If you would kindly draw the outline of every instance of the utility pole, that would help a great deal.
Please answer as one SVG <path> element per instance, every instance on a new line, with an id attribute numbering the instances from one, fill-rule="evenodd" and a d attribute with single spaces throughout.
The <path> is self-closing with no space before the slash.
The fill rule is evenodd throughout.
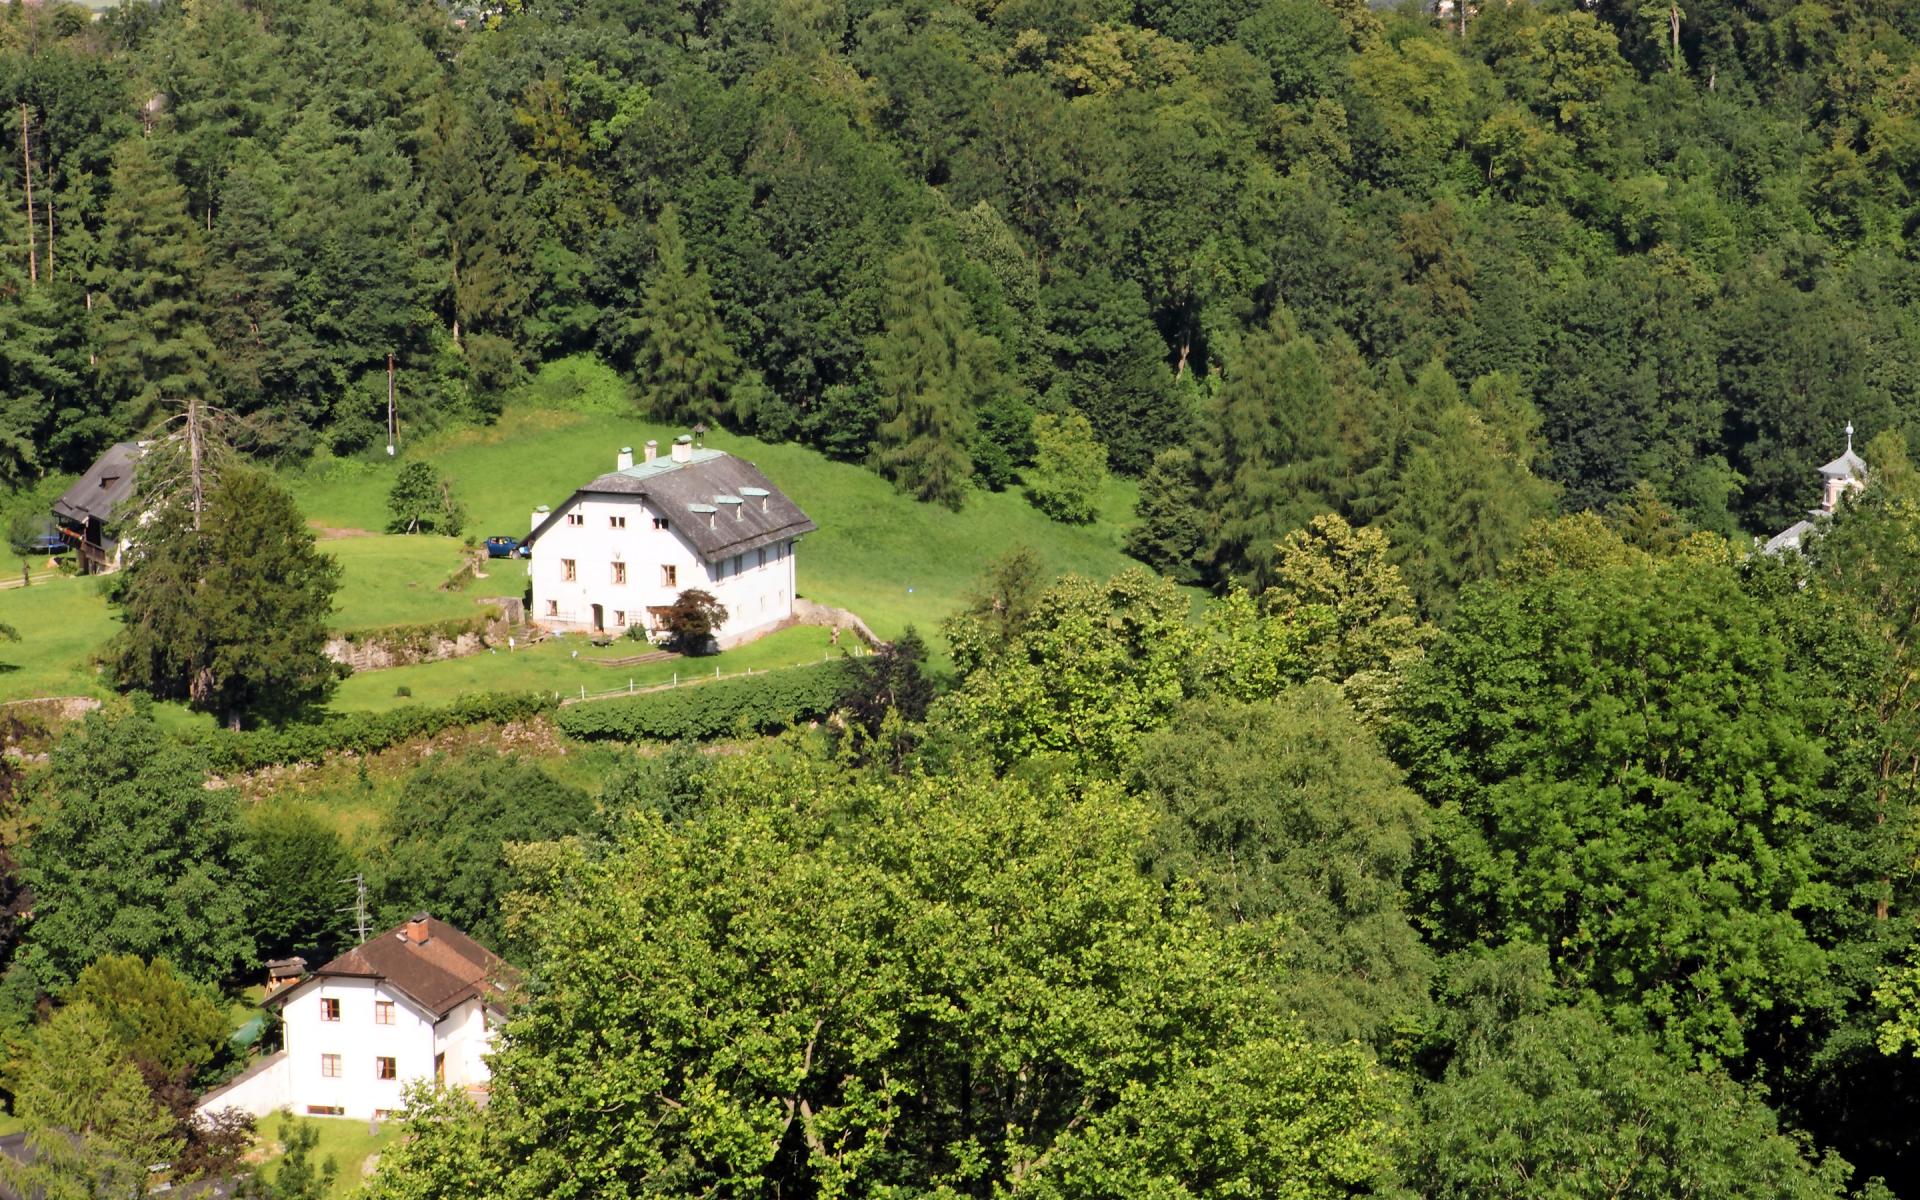
<path id="1" fill-rule="evenodd" d="M 21 106 L 21 141 L 24 169 L 30 277 L 30 283 L 38 285 L 36 224 L 33 200 L 33 176 L 30 143 L 29 107 L 23 102 Z"/>
<path id="2" fill-rule="evenodd" d="M 359 944 L 364 944 L 368 939 L 367 887 L 363 874 L 358 873 L 339 882 L 355 885 L 355 902 L 336 911 L 352 913 L 355 919 L 355 928 Z"/>
<path id="3" fill-rule="evenodd" d="M 394 354 L 390 351 L 387 357 L 388 395 L 388 418 L 389 436 L 387 451 L 390 457 L 396 455 L 397 441 L 397 422 L 395 406 L 395 373 Z"/>

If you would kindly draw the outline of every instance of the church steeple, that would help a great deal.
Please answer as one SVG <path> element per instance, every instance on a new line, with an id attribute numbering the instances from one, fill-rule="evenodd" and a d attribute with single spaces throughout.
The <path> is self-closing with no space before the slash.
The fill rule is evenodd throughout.
<path id="1" fill-rule="evenodd" d="M 1858 491 L 1866 486 L 1867 465 L 1853 450 L 1854 428 L 1850 420 L 1845 428 L 1846 449 L 1842 456 L 1822 466 L 1819 471 L 1823 478 L 1823 497 L 1818 513 L 1829 514 L 1835 511 L 1842 496 L 1849 492 Z"/>

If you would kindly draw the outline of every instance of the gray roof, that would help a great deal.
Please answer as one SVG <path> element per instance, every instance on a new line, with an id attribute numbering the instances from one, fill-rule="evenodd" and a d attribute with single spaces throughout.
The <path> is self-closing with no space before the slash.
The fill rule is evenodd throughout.
<path id="1" fill-rule="evenodd" d="M 1868 471 L 1867 464 L 1849 447 L 1842 456 L 1820 467 L 1819 472 L 1825 478 L 1864 479 Z"/>
<path id="2" fill-rule="evenodd" d="M 580 497 L 591 494 L 639 496 L 669 520 L 671 528 L 679 532 L 703 558 L 712 561 L 815 531 L 818 526 L 752 463 L 717 450 L 699 448 L 688 463 L 676 463 L 668 456 L 601 476 L 576 491 L 528 536 L 527 543 L 535 542 Z"/>
<path id="3" fill-rule="evenodd" d="M 53 507 L 56 514 L 81 521 L 91 518 L 104 522 L 111 520 L 116 510 L 130 498 L 134 492 L 136 467 L 145 450 L 136 442 L 123 442 L 111 447 L 65 492 L 56 500 Z"/>
<path id="4" fill-rule="evenodd" d="M 1788 549 L 1798 550 L 1804 537 L 1818 527 L 1813 520 L 1802 520 L 1784 530 L 1766 542 L 1762 548 L 1763 554 L 1774 555 Z"/>

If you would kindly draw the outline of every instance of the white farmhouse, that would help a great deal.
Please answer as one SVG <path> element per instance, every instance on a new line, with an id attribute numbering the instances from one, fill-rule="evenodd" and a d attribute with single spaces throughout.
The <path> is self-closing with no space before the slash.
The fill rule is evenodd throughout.
<path id="1" fill-rule="evenodd" d="M 297 983 L 278 989 L 264 1003 L 283 1019 L 283 1047 L 222 1087 L 203 1096 L 195 1107 L 204 1114 L 234 1107 L 258 1117 L 282 1109 L 304 1115 L 381 1118 L 400 1110 L 406 1085 L 423 1079 L 470 1090 L 484 1087 L 491 1076 L 486 1058 L 501 1021 L 511 968 L 456 927 L 422 913 L 333 959 Z"/>
<path id="2" fill-rule="evenodd" d="M 733 646 L 776 628 L 792 616 L 796 592 L 795 545 L 800 537 L 817 529 L 815 523 L 750 463 L 720 451 L 696 447 L 683 435 L 666 458 L 648 441 L 643 461 L 635 463 L 631 449 L 621 450 L 614 470 L 581 487 L 556 510 L 537 509 L 529 538 L 533 620 L 553 628 L 619 634 L 631 626 L 657 630 L 656 610 L 672 604 L 684 589 L 710 592 L 730 614 L 720 633 L 721 646 Z"/>

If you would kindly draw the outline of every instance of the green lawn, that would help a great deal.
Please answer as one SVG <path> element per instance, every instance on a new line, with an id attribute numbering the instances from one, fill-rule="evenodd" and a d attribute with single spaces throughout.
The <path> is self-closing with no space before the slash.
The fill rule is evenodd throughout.
<path id="1" fill-rule="evenodd" d="M 783 630 L 716 656 L 624 667 L 596 666 L 594 659 L 626 657 L 647 652 L 645 643 L 621 640 L 606 648 L 595 648 L 584 636 L 559 636 L 530 649 L 497 650 L 451 660 L 356 674 L 343 682 L 331 706 L 336 711 L 383 711 L 409 704 L 439 705 L 467 694 L 489 691 L 545 691 L 572 695 L 602 692 L 629 685 L 643 687 L 712 674 L 717 668 L 730 675 L 749 669 L 757 671 L 820 661 L 830 653 L 828 630 L 818 627 L 802 626 Z M 404 686 L 412 696 L 397 695 Z"/>
<path id="2" fill-rule="evenodd" d="M 1050 571 L 1106 576 L 1130 564 L 1118 547 L 1137 491 L 1130 481 L 1110 480 L 1101 494 L 1100 520 L 1086 527 L 1065 526 L 1044 518 L 1017 492 L 973 494 L 959 513 L 905 499 L 864 466 L 832 461 L 799 446 L 715 433 L 707 443 L 754 461 L 821 525 L 803 543 L 796 562 L 801 595 L 857 612 L 884 638 L 916 624 L 942 657 L 937 630 L 991 560 L 1022 544 L 1033 549 Z M 493 427 L 452 431 L 406 447 L 400 459 L 426 458 L 450 477 L 470 516 L 469 536 L 525 535 L 535 506 L 561 504 L 576 487 L 613 468 L 618 449 L 655 439 L 667 446 L 681 430 L 633 415 L 626 388 L 612 372 L 588 360 L 572 359 L 546 366 Z M 455 539 L 417 536 L 329 536 L 328 531 L 377 531 L 386 524 L 385 498 L 399 465 L 382 459 L 327 460 L 287 479 L 305 515 L 344 569 L 333 626 L 356 630 L 457 618 L 473 614 L 479 598 L 524 592 L 525 564 L 501 559 L 456 593 L 438 589 L 460 562 L 461 546 Z M 60 578 L 32 588 L 0 591 L 0 619 L 21 629 L 22 643 L 0 643 L 0 700 L 102 691 L 87 659 L 112 635 L 113 620 L 92 582 Z M 468 691 L 495 688 L 579 689 L 609 686 L 608 675 L 556 649 L 529 655 L 489 655 L 355 676 L 344 685 L 336 708 L 369 710 L 406 702 L 394 690 L 405 685 L 418 703 L 444 702 Z M 751 665 L 784 665 L 825 647 L 815 630 L 737 653 L 760 656 Z"/>
<path id="3" fill-rule="evenodd" d="M 441 591 L 440 586 L 460 565 L 465 554 L 461 542 L 448 537 L 381 535 L 332 539 L 320 542 L 320 549 L 340 562 L 343 569 L 332 625 L 337 629 L 354 630 L 423 623 L 473 615 L 478 609 L 476 593 L 468 591 Z M 522 585 L 515 583 L 508 594 L 518 594 Z"/>
<path id="4" fill-rule="evenodd" d="M 341 1200 L 354 1194 L 365 1181 L 365 1165 L 368 1158 L 398 1139 L 401 1132 L 398 1121 L 386 1121 L 370 1133 L 367 1121 L 308 1117 L 288 1118 L 276 1115 L 261 1120 L 259 1127 L 260 1136 L 280 1147 L 283 1121 L 289 1119 L 299 1125 L 312 1126 L 318 1133 L 318 1140 L 311 1157 L 318 1164 L 331 1157 L 338 1166 L 338 1174 L 328 1195 L 334 1200 Z M 266 1159 L 264 1167 L 270 1178 L 279 1156 Z"/>
<path id="5" fill-rule="evenodd" d="M 1101 520 L 1087 527 L 1064 526 L 1041 515 L 1017 492 L 973 494 L 960 512 L 913 502 L 863 466 L 829 460 L 807 448 L 715 433 L 706 444 L 754 461 L 822 526 L 803 542 L 797 562 L 801 595 L 856 611 L 886 637 L 913 623 L 929 634 L 959 603 L 986 563 L 1014 546 L 1029 545 L 1052 570 L 1106 576 L 1129 564 L 1119 545 L 1137 491 L 1130 481 L 1112 480 L 1101 494 Z M 525 536 L 535 506 L 561 504 L 576 487 L 613 468 L 617 450 L 656 438 L 664 448 L 683 430 L 619 411 L 621 390 L 610 372 L 575 359 L 548 366 L 528 391 L 536 400 L 510 403 L 497 425 L 429 439 L 400 456 L 426 458 L 448 475 L 470 515 L 470 534 Z M 385 496 L 399 465 L 383 460 L 324 463 L 291 482 L 304 513 L 319 526 L 378 530 L 385 522 Z M 574 407 L 550 407 L 566 390 L 554 378 L 578 383 L 585 400 Z"/>
<path id="6" fill-rule="evenodd" d="M 45 696 L 104 694 L 97 674 L 88 660 L 113 634 L 117 626 L 95 578 L 58 576 L 21 588 L 0 591 L 0 623 L 10 624 L 20 633 L 20 641 L 0 641 L 0 701 Z"/>

